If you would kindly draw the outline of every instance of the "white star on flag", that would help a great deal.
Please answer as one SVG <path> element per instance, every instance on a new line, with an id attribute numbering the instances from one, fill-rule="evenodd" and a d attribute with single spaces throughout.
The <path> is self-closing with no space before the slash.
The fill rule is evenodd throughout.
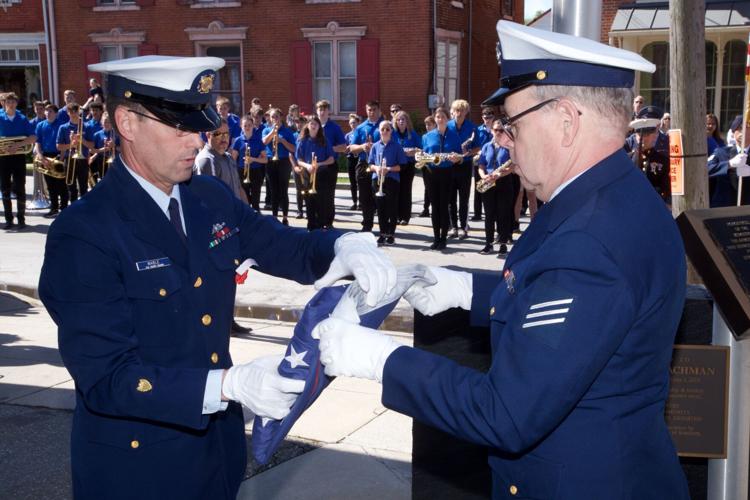
<path id="1" fill-rule="evenodd" d="M 291 350 L 291 354 L 283 358 L 290 363 L 291 368 L 295 368 L 298 366 L 308 367 L 309 366 L 303 359 L 307 352 L 308 351 L 303 351 L 299 353 L 296 352 L 293 346 L 290 346 Z"/>

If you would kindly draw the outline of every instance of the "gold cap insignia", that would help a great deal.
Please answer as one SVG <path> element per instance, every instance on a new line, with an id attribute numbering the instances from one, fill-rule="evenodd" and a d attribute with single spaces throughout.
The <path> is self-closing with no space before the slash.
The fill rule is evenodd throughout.
<path id="1" fill-rule="evenodd" d="M 141 378 L 138 382 L 137 389 L 138 392 L 142 392 L 143 393 L 148 392 L 152 390 L 152 384 L 146 379 Z"/>
<path id="2" fill-rule="evenodd" d="M 126 98 L 130 98 L 132 95 L 131 91 L 127 90 L 124 93 L 124 97 Z"/>
<path id="3" fill-rule="evenodd" d="M 213 86 L 214 82 L 215 75 L 209 74 L 210 75 L 205 75 L 201 77 L 198 85 L 198 92 L 204 94 L 210 92 Z"/>
<path id="4" fill-rule="evenodd" d="M 546 71 L 542 70 L 541 70 L 537 72 L 536 75 L 537 80 L 542 80 L 546 79 L 547 75 Z"/>

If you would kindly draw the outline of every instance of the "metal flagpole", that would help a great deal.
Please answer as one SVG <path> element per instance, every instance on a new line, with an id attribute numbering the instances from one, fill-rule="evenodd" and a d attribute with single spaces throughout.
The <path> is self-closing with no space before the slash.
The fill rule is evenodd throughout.
<path id="1" fill-rule="evenodd" d="M 745 88 L 743 112 L 742 133 L 741 151 L 744 152 L 747 144 L 747 140 L 745 132 L 747 125 L 750 112 L 750 90 L 748 87 L 750 83 L 750 35 L 748 38 L 746 62 L 745 75 Z M 738 184 L 737 201 L 736 205 L 741 206 L 743 183 L 743 177 L 739 176 Z"/>

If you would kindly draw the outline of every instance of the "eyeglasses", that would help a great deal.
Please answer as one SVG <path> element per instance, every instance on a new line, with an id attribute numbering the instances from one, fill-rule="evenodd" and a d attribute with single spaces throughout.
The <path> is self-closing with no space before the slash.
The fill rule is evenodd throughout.
<path id="1" fill-rule="evenodd" d="M 511 117 L 507 117 L 505 116 L 500 118 L 504 131 L 511 140 L 515 140 L 515 123 L 524 116 L 539 110 L 545 106 L 553 102 L 558 102 L 561 98 L 553 98 L 541 102 Z M 582 115 L 581 111 L 577 110 L 579 116 Z"/>
<path id="2" fill-rule="evenodd" d="M 210 134 L 214 137 L 227 137 L 230 135 L 229 132 L 213 132 Z"/>

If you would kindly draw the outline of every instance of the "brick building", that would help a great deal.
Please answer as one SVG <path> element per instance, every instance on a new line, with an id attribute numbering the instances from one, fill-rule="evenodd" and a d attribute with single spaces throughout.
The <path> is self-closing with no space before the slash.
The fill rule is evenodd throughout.
<path id="1" fill-rule="evenodd" d="M 376 98 L 386 106 L 396 101 L 421 118 L 429 109 L 428 97 L 434 94 L 447 101 L 461 97 L 477 105 L 497 87 L 496 41 L 495 23 L 501 18 L 523 21 L 523 0 L 413 0 L 409 1 L 337 0 L 0 0 L 7 11 L 0 16 L 0 56 L 11 50 L 36 49 L 37 60 L 27 61 L 38 75 L 37 80 L 26 78 L 24 89 L 10 84 L 9 66 L 0 66 L 0 88 L 14 90 L 29 99 L 33 93 L 61 102 L 63 89 L 72 88 L 85 97 L 88 87 L 88 64 L 135 55 L 209 55 L 224 58 L 227 64 L 218 77 L 214 91 L 232 99 L 235 113 L 248 108 L 251 98 L 259 96 L 264 103 L 285 108 L 294 101 L 309 113 L 315 100 L 327 97 L 333 104 L 334 117 L 341 118 L 354 111 L 363 113 L 366 100 Z M 48 68 L 47 57 L 53 62 Z"/>

